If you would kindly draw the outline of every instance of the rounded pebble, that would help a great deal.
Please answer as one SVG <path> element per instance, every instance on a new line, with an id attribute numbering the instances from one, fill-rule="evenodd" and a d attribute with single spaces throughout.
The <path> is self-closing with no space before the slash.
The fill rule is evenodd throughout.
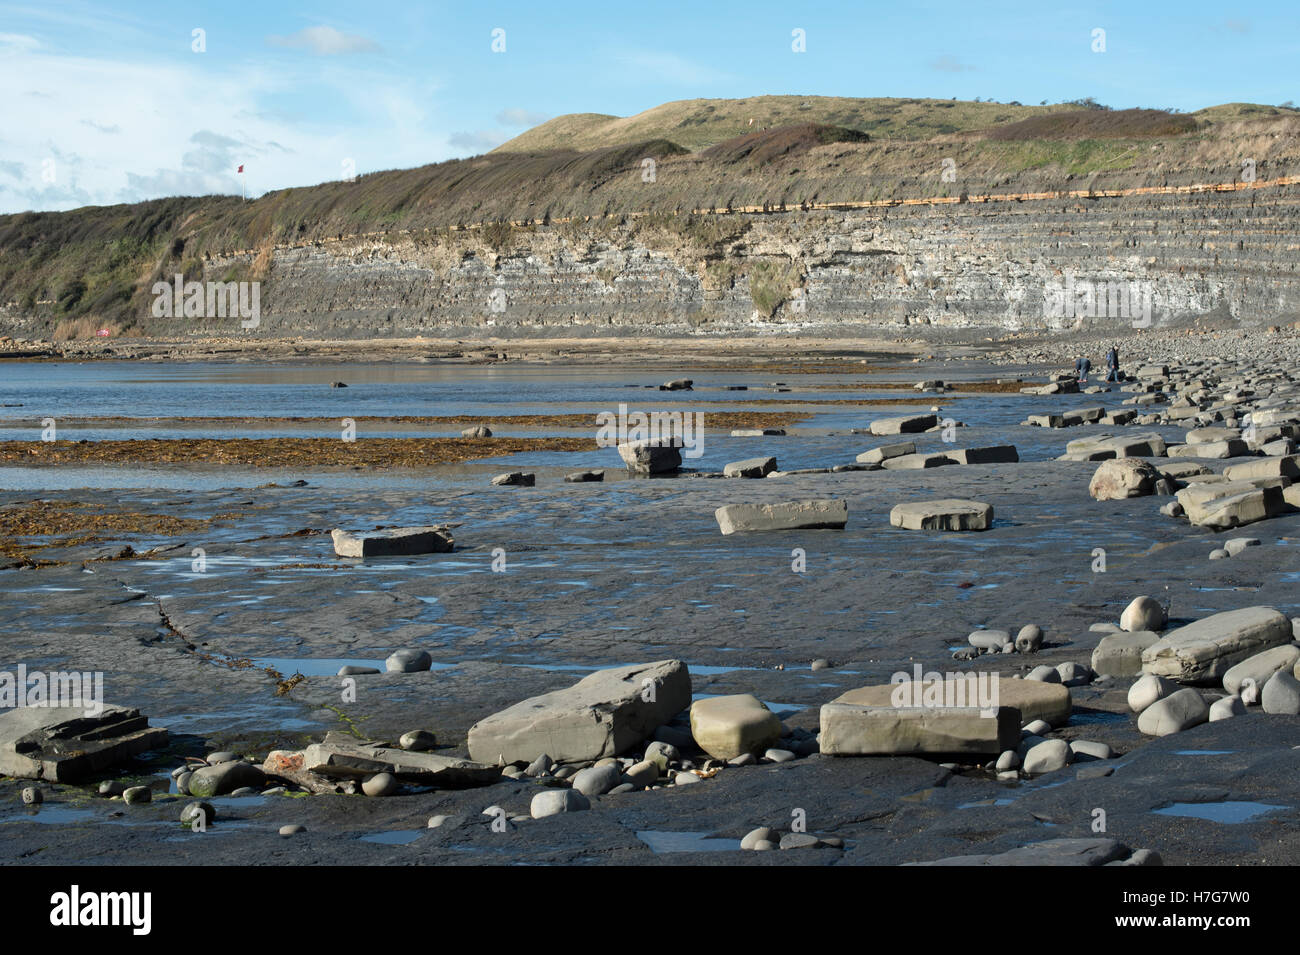
<path id="1" fill-rule="evenodd" d="M 371 797 L 381 797 L 388 796 L 396 792 L 401 787 L 398 781 L 391 773 L 379 773 L 364 780 L 362 784 L 362 790 L 365 795 Z"/>

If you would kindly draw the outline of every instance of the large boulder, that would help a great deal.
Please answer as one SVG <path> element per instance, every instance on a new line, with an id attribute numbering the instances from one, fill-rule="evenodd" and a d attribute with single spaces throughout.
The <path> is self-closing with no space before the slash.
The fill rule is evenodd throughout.
<path id="1" fill-rule="evenodd" d="M 1269 678 L 1261 693 L 1260 701 L 1263 711 L 1269 714 L 1292 715 L 1300 715 L 1300 684 L 1290 670 L 1283 669 L 1276 672 Z"/>
<path id="2" fill-rule="evenodd" d="M 11 777 L 41 779 L 53 782 L 74 782 L 124 762 L 137 755 L 166 745 L 168 733 L 165 728 L 148 726 L 148 719 L 136 709 L 105 705 L 95 713 L 87 713 L 87 707 L 37 707 L 21 705 L 0 713 L 0 774 Z M 25 694 L 28 688 L 20 682 L 16 689 Z"/>
<path id="3" fill-rule="evenodd" d="M 1121 614 L 1119 626 L 1121 630 L 1128 632 L 1155 631 L 1164 631 L 1167 621 L 1166 608 L 1150 596 L 1143 595 L 1133 599 Z"/>
<path id="4" fill-rule="evenodd" d="M 1256 606 L 1216 614 L 1169 632 L 1143 652 L 1143 672 L 1187 683 L 1218 683 L 1232 666 L 1268 649 L 1289 643 L 1293 637 L 1289 619 L 1273 608 Z"/>
<path id="5" fill-rule="evenodd" d="M 668 473 L 680 469 L 682 462 L 680 439 L 668 438 L 655 441 L 637 441 L 618 445 L 618 451 L 628 470 L 637 473 L 649 474 Z"/>
<path id="6" fill-rule="evenodd" d="M 454 540 L 447 525 L 387 529 L 356 534 L 342 529 L 334 529 L 331 534 L 335 552 L 338 556 L 355 558 L 389 556 L 404 556 L 420 554 L 450 552 L 454 547 Z"/>
<path id="7" fill-rule="evenodd" d="M 1156 482 L 1160 479 L 1160 474 L 1154 466 L 1139 458 L 1125 457 L 1104 461 L 1094 474 L 1089 485 L 1089 493 L 1096 500 L 1114 500 L 1154 494 Z"/>
<path id="8" fill-rule="evenodd" d="M 1014 747 L 1020 736 L 1021 713 L 1013 707 L 998 706 L 992 712 L 975 706 L 865 706 L 848 703 L 832 702 L 822 706 L 820 713 L 820 752 L 826 755 L 964 755 L 994 756 Z"/>
<path id="9" fill-rule="evenodd" d="M 1231 695 L 1240 695 L 1245 679 L 1252 679 L 1257 687 L 1263 687 L 1273 674 L 1282 670 L 1292 671 L 1300 657 L 1300 648 L 1292 644 L 1284 644 L 1254 655 L 1229 668 L 1223 678 L 1223 686 Z"/>
<path id="10" fill-rule="evenodd" d="M 691 703 L 691 683 L 687 665 L 677 659 L 653 663 L 611 668 L 594 672 L 572 686 L 525 700 L 478 722 L 468 730 L 468 748 L 472 760 L 494 764 L 503 758 L 506 763 L 529 763 L 545 752 L 558 762 L 581 762 L 619 755 L 638 745 Z"/>
<path id="11" fill-rule="evenodd" d="M 998 678 L 995 705 L 1014 708 L 1020 712 L 1023 724 L 1041 719 L 1054 726 L 1064 726 L 1070 719 L 1072 704 L 1069 689 L 1058 683 Z M 891 707 L 897 702 L 918 701 L 925 702 L 927 688 L 934 692 L 938 681 L 927 680 L 923 674 L 914 674 L 915 678 L 907 683 L 876 684 L 847 691 L 830 702 L 870 707 Z M 944 703 L 950 700 L 947 683 L 952 682 L 951 700 L 953 704 L 975 704 L 976 690 L 969 684 L 974 672 L 955 676 L 944 684 Z M 964 695 L 957 696 L 960 689 Z"/>
<path id="12" fill-rule="evenodd" d="M 842 529 L 847 522 L 848 509 L 846 500 L 809 500 L 758 505 L 749 503 L 728 505 L 716 509 L 715 516 L 723 535 L 739 532 L 808 529 Z"/>
<path id="13" fill-rule="evenodd" d="M 1209 720 L 1209 706 L 1195 688 L 1187 687 L 1159 700 L 1142 710 L 1138 718 L 1138 728 L 1144 735 L 1164 736 L 1183 731 Z"/>
<path id="14" fill-rule="evenodd" d="M 890 521 L 893 526 L 913 530 L 975 531 L 982 531 L 991 527 L 994 516 L 994 508 L 987 503 L 958 499 L 943 499 L 934 501 L 911 502 L 897 505 L 890 511 Z"/>
<path id="15" fill-rule="evenodd" d="M 705 752 L 718 759 L 731 759 L 747 753 L 761 753 L 780 740 L 782 729 L 781 720 L 759 700 L 747 693 L 696 700 L 691 706 L 690 717 L 692 734 L 697 745 Z"/>
<path id="16" fill-rule="evenodd" d="M 925 432 L 937 426 L 939 420 L 935 414 L 925 414 L 923 415 L 894 417 L 879 419 L 871 422 L 870 427 L 871 434 L 878 436 Z"/>
<path id="17" fill-rule="evenodd" d="M 239 788 L 248 787 L 261 787 L 266 782 L 263 770 L 254 765 L 242 761 L 234 760 L 203 767 L 191 774 L 186 786 L 187 794 L 200 798 L 207 798 L 228 794 Z"/>

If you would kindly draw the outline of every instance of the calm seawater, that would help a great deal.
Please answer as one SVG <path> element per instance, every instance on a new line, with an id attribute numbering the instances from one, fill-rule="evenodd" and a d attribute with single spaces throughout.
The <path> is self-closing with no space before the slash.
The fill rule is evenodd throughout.
<path id="1" fill-rule="evenodd" d="M 187 437 L 230 438 L 339 435 L 342 419 L 369 416 L 481 416 L 618 412 L 621 403 L 630 411 L 677 410 L 703 413 L 706 428 L 710 411 L 793 411 L 811 401 L 910 396 L 916 403 L 889 407 L 830 406 L 794 427 L 789 438 L 732 438 L 726 433 L 709 433 L 701 457 L 684 462 L 690 469 L 719 470 L 728 460 L 775 453 L 783 470 L 845 463 L 879 440 L 841 432 L 866 427 L 873 418 L 928 411 L 932 405 L 979 431 L 980 443 L 1014 441 L 1026 461 L 1059 455 L 1062 435 L 1018 426 L 1028 412 L 1119 403 L 1120 394 L 1029 399 L 1019 395 L 977 395 L 958 401 L 916 393 L 911 386 L 920 373 L 881 375 L 871 373 L 783 375 L 765 372 L 639 370 L 633 366 L 474 366 L 423 364 L 277 364 L 92 362 L 88 363 L 0 362 L 0 440 L 39 440 L 42 418 L 56 419 L 59 440 Z M 0 467 L 0 488 L 31 490 L 89 487 L 167 487 L 197 489 L 245 486 L 304 477 L 303 471 L 113 467 Z M 608 480 L 620 476 L 621 464 L 613 448 L 590 453 L 535 453 L 436 468 L 422 475 L 319 472 L 312 483 L 335 486 L 481 485 L 483 473 L 520 468 L 568 470 L 605 467 Z M 268 422 L 264 424 L 145 422 L 102 424 L 65 420 L 112 416 L 128 418 L 181 417 L 322 418 L 314 423 Z M 457 435 L 461 428 L 358 422 L 357 437 Z M 493 426 L 501 436 L 595 434 L 595 423 L 589 429 Z M 696 391 L 660 392 L 657 384 L 674 377 L 693 377 Z M 859 391 L 852 384 L 874 378 L 899 382 L 897 391 Z M 941 449 L 938 434 L 917 437 L 918 450 Z M 333 381 L 346 381 L 347 388 L 330 388 Z M 724 390 L 742 384 L 748 391 Z M 778 382 L 792 392 L 776 392 Z"/>

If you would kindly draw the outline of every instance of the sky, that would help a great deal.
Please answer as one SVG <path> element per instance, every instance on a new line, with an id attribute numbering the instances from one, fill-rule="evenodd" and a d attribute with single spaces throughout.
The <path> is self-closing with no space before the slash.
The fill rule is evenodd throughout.
<path id="1" fill-rule="evenodd" d="M 1299 102 L 1300 22 L 1293 3 L 1153 2 L 827 2 L 618 2 L 441 3 L 319 0 L 313 3 L 158 0 L 112 3 L 53 0 L 0 2 L 0 213 L 112 204 L 176 195 L 249 194 L 480 154 L 552 116 L 578 112 L 630 115 L 675 99 L 766 95 L 897 96 L 1061 102 L 1090 96 L 1108 106 L 1195 109 L 1227 102 Z"/>

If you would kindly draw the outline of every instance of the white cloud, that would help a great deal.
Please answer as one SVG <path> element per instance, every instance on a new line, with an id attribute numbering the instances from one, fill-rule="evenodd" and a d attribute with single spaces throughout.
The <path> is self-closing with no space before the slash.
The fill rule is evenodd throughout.
<path id="1" fill-rule="evenodd" d="M 327 56 L 380 51 L 378 44 L 368 38 L 359 35 L 343 33 L 329 26 L 312 26 L 285 37 L 271 36 L 267 38 L 268 42 L 277 46 L 306 49 L 317 55 Z"/>
<path id="2" fill-rule="evenodd" d="M 34 209 L 57 210 L 186 194 L 241 194 L 237 165 L 244 163 L 249 197 L 269 190 L 344 178 L 349 159 L 358 173 L 417 166 L 464 153 L 436 128 L 435 82 L 424 79 L 395 84 L 387 73 L 337 64 L 324 71 L 313 60 L 285 65 L 258 59 L 232 62 L 186 51 L 169 60 L 141 57 L 102 59 L 65 55 L 46 47 L 11 47 L 0 58 L 0 87 L 6 90 L 3 161 L 0 171 L 0 214 Z M 329 122 L 285 112 L 282 105 L 308 89 L 332 104 Z"/>

